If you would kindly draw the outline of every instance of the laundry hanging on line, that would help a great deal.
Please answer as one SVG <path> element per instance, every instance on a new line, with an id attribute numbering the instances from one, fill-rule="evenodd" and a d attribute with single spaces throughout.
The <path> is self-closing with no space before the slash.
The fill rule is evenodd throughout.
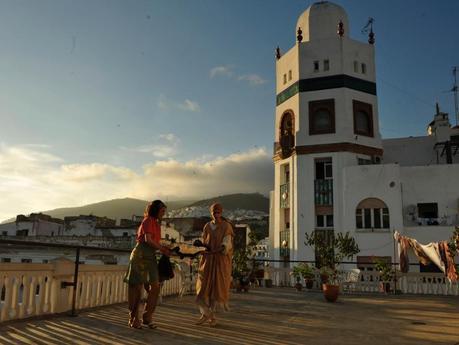
<path id="1" fill-rule="evenodd" d="M 415 254 L 423 265 L 426 265 L 432 262 L 443 272 L 450 281 L 454 282 L 458 280 L 456 268 L 453 257 L 450 252 L 446 241 L 434 242 L 424 245 L 420 243 L 415 239 L 400 235 L 399 231 L 395 231 L 394 236 L 395 240 L 400 244 L 400 268 L 402 273 L 407 273 L 409 269 L 408 249 L 412 248 Z"/>

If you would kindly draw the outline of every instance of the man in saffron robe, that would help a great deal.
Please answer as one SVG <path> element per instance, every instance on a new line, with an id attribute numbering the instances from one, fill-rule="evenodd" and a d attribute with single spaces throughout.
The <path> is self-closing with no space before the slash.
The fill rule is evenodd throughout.
<path id="1" fill-rule="evenodd" d="M 232 225 L 222 217 L 223 208 L 220 204 L 216 203 L 210 207 L 212 221 L 206 224 L 203 229 L 202 242 L 208 249 L 201 257 L 199 265 L 197 282 L 196 285 L 197 297 L 196 301 L 199 307 L 201 313 L 201 317 L 197 322 L 198 325 L 209 322 L 211 326 L 215 326 L 217 322 L 215 314 L 217 305 L 221 305 L 226 310 L 228 310 L 229 294 L 231 279 L 232 265 L 233 239 L 234 235 Z"/>

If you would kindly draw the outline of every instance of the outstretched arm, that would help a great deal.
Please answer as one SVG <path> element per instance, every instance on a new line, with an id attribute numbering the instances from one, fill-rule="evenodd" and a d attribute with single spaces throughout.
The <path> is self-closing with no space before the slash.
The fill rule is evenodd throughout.
<path id="1" fill-rule="evenodd" d="M 152 247 L 158 250 L 163 254 L 167 256 L 171 256 L 171 252 L 169 248 L 165 246 L 162 246 L 161 244 L 154 241 L 151 233 L 146 233 L 145 236 L 145 242 L 151 246 Z"/>

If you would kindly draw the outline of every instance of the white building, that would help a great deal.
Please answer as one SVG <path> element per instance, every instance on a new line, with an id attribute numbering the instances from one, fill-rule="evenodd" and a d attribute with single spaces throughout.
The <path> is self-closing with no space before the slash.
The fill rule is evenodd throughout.
<path id="1" fill-rule="evenodd" d="M 0 236 L 17 236 L 21 237 L 34 236 L 55 236 L 62 235 L 64 231 L 64 220 L 53 218 L 47 215 L 39 213 L 32 213 L 30 216 L 18 215 L 14 222 L 0 224 Z"/>
<path id="2" fill-rule="evenodd" d="M 253 246 L 253 257 L 258 260 L 265 260 L 269 259 L 269 251 L 270 253 L 269 244 L 269 238 L 265 238 L 261 240 L 257 243 L 257 244 Z"/>
<path id="3" fill-rule="evenodd" d="M 276 65 L 276 100 L 274 161 L 275 173 L 275 188 L 272 193 L 270 238 L 273 258 L 289 260 L 315 260 L 314 249 L 304 245 L 305 234 L 317 230 L 331 236 L 336 232 L 349 232 L 357 239 L 361 252 L 352 260 L 367 261 L 370 256 L 394 257 L 393 231 L 398 230 L 403 235 L 416 238 L 422 243 L 449 239 L 458 220 L 459 178 L 459 127 L 451 128 L 447 114 L 441 113 L 438 107 L 427 136 L 382 140 L 380 136 L 376 87 L 374 36 L 371 36 L 368 43 L 349 38 L 349 22 L 344 8 L 326 1 L 314 4 L 301 14 L 295 28 L 296 44 L 283 55 L 278 50 Z"/>

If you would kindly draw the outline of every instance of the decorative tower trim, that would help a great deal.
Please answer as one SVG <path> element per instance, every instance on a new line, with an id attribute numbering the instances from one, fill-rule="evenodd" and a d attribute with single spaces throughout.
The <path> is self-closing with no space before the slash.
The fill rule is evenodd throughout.
<path id="1" fill-rule="evenodd" d="M 344 35 L 344 25 L 342 21 L 340 20 L 339 24 L 338 22 L 338 27 L 337 34 L 341 37 L 345 36 Z"/>
<path id="2" fill-rule="evenodd" d="M 302 42 L 303 39 L 301 27 L 299 27 L 297 31 L 297 40 L 298 42 Z"/>
<path id="3" fill-rule="evenodd" d="M 275 50 L 275 56 L 278 61 L 281 57 L 282 56 L 281 53 L 279 46 L 277 46 Z"/>

